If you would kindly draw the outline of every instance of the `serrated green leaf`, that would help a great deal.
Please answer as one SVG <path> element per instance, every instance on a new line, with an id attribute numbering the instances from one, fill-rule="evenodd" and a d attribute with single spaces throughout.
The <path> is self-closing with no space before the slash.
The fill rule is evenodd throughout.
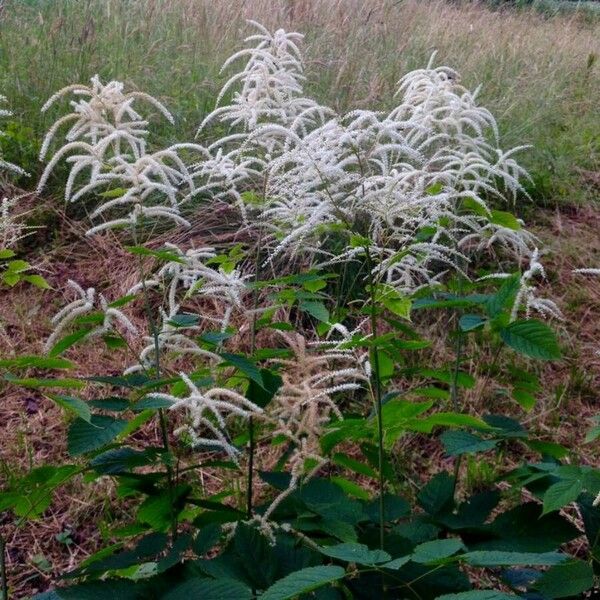
<path id="1" fill-rule="evenodd" d="M 301 301 L 299 305 L 301 310 L 308 313 L 316 319 L 321 322 L 328 323 L 330 318 L 329 312 L 325 306 L 323 302 L 315 301 Z"/>
<path id="2" fill-rule="evenodd" d="M 308 567 L 292 573 L 281 579 L 267 589 L 261 597 L 261 600 L 291 600 L 297 597 L 339 580 L 345 576 L 345 571 L 342 567 L 336 566 L 318 566 L 314 567 Z"/>
<path id="3" fill-rule="evenodd" d="M 90 329 L 81 329 L 60 339 L 51 349 L 48 354 L 49 357 L 55 357 L 61 354 L 76 343 L 84 338 L 90 333 Z"/>
<path id="4" fill-rule="evenodd" d="M 513 214 L 509 212 L 497 210 L 491 210 L 490 222 L 497 225 L 516 231 L 520 230 L 522 228 L 521 224 L 517 218 Z"/>
<path id="5" fill-rule="evenodd" d="M 200 577 L 193 577 L 178 585 L 161 598 L 164 600 L 190 600 L 194 599 L 203 600 L 251 600 L 254 596 L 249 588 L 239 581 L 233 579 L 223 578 L 212 579 Z"/>
<path id="6" fill-rule="evenodd" d="M 318 551 L 327 556 L 339 560 L 347 562 L 370 566 L 391 561 L 391 557 L 387 552 L 378 549 L 370 550 L 365 544 L 351 543 L 344 543 L 333 546 L 320 547 Z"/>
<path id="7" fill-rule="evenodd" d="M 27 356 L 21 356 L 10 359 L 0 360 L 0 368 L 26 368 L 55 369 L 69 369 L 74 367 L 73 363 L 66 359 L 38 356 L 29 355 Z"/>
<path id="8" fill-rule="evenodd" d="M 577 500 L 579 495 L 583 489 L 583 482 L 579 479 L 566 479 L 557 482 L 550 486 L 545 492 L 543 502 L 543 515 L 555 511 Z"/>
<path id="9" fill-rule="evenodd" d="M 74 420 L 69 429 L 67 437 L 68 447 L 68 451 L 70 455 L 75 456 L 96 450 L 106 445 L 116 438 L 125 428 L 128 422 L 124 420 L 115 419 L 109 416 L 93 415 L 89 422 L 80 418 Z"/>
<path id="10" fill-rule="evenodd" d="M 553 331 L 541 321 L 533 320 L 519 320 L 512 323 L 500 330 L 500 335 L 504 342 L 514 350 L 526 356 L 537 359 L 544 360 L 555 360 L 561 358 L 561 353 Z"/>
<path id="11" fill-rule="evenodd" d="M 236 354 L 226 353 L 222 353 L 221 357 L 225 360 L 227 364 L 235 367 L 240 372 L 248 378 L 258 384 L 259 386 L 264 387 L 264 384 L 261 372 L 257 366 L 244 356 Z"/>
<path id="12" fill-rule="evenodd" d="M 461 556 L 469 565 L 480 567 L 517 566 L 550 566 L 562 563 L 570 557 L 565 554 L 557 552 L 538 553 L 528 552 L 494 551 L 473 551 L 468 552 Z"/>
<path id="13" fill-rule="evenodd" d="M 63 396 L 48 394 L 47 396 L 57 404 L 63 408 L 75 414 L 85 421 L 90 422 L 91 416 L 90 408 L 86 402 L 77 398 L 69 396 Z"/>
<path id="14" fill-rule="evenodd" d="M 476 330 L 481 328 L 486 324 L 486 319 L 477 315 L 462 315 L 459 321 L 459 326 L 460 330 L 464 332 L 468 332 Z"/>
<path id="15" fill-rule="evenodd" d="M 444 445 L 446 452 L 449 456 L 457 456 L 465 454 L 473 454 L 490 450 L 496 446 L 496 441 L 492 440 L 487 440 L 463 430 L 445 431 L 441 436 L 441 440 Z"/>
<path id="16" fill-rule="evenodd" d="M 411 561 L 423 564 L 429 564 L 441 561 L 447 559 L 465 548 L 461 540 L 457 538 L 446 538 L 425 542 L 416 546 L 411 556 Z"/>
<path id="17" fill-rule="evenodd" d="M 7 266 L 8 271 L 12 273 L 22 273 L 32 267 L 27 261 L 21 260 L 13 260 L 8 263 Z"/>
<path id="18" fill-rule="evenodd" d="M 535 583 L 536 589 L 549 598 L 564 598 L 578 595 L 590 589 L 594 584 L 594 576 L 592 567 L 586 562 L 579 560 L 574 560 L 567 563 L 557 565 L 552 567 L 541 576 Z"/>

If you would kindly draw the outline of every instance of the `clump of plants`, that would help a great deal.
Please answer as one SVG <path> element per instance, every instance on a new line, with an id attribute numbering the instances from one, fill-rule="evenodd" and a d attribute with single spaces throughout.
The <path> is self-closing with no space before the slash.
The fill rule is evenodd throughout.
<path id="1" fill-rule="evenodd" d="M 41 147 L 41 158 L 49 161 L 38 185 L 40 193 L 60 162 L 66 165 L 65 201 L 82 203 L 92 220 L 87 235 L 120 234 L 138 268 L 139 282 L 122 298 L 107 298 L 101 291 L 68 281 L 72 300 L 55 315 L 43 355 L 4 359 L 5 378 L 14 384 L 41 388 L 72 416 L 67 435 L 69 458 L 64 464 L 38 466 L 0 495 L 0 505 L 21 520 L 41 517 L 62 484 L 75 477 L 112 479 L 119 495 L 132 501 L 131 522 L 41 598 L 204 598 L 281 600 L 295 598 L 483 599 L 576 597 L 593 586 L 598 570 L 599 515 L 592 501 L 600 491 L 600 472 L 569 460 L 569 450 L 530 431 L 514 419 L 500 414 L 470 415 L 461 398 L 480 378 L 494 376 L 525 411 L 532 410 L 539 385 L 531 361 L 560 359 L 559 345 L 545 318 L 561 319 L 559 306 L 538 294 L 535 281 L 545 277 L 536 238 L 511 211 L 523 196 L 522 179 L 528 177 L 514 157 L 525 148 L 501 149 L 494 119 L 451 68 L 430 65 L 405 75 L 398 84 L 397 107 L 386 113 L 362 109 L 341 115 L 305 96 L 300 34 L 252 25 L 256 31 L 224 65 L 224 72 L 241 65 L 224 86 L 214 111 L 201 122 L 196 141 L 156 149 L 151 142 L 153 115 L 172 120 L 170 112 L 157 100 L 115 81 L 69 86 L 48 100 L 43 111 L 71 96 L 70 112 L 56 119 Z M 225 205 L 236 211 L 245 242 L 216 247 L 155 243 L 156 231 L 189 227 L 196 210 Z M 128 350 L 131 363 L 114 365 L 123 374 L 89 377 L 27 377 L 27 369 L 72 369 L 71 348 L 90 341 Z M 400 445 L 425 438 L 442 446 L 453 467 L 416 483 L 397 460 Z M 487 488 L 473 490 L 464 484 L 464 462 L 494 456 L 495 464 L 521 464 L 516 468 L 500 468 Z M 156 419 L 163 443 L 145 444 L 138 431 Z M 207 495 L 202 472 L 219 472 L 222 488 Z M 495 359 L 466 370 L 467 359 L 486 349 Z M 448 341 L 449 351 L 440 365 L 429 348 Z M 572 554 L 569 542 L 586 538 L 587 550 Z M 135 324 L 129 310 L 146 314 L 146 329 Z M 583 519 L 583 530 L 574 524 L 573 510 Z M 83 386 L 90 401 L 77 396 Z"/>

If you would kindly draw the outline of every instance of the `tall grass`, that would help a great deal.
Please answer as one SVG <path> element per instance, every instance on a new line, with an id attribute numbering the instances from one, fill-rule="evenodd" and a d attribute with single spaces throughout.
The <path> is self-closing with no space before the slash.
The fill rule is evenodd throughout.
<path id="1" fill-rule="evenodd" d="M 438 50 L 437 61 L 459 69 L 468 88 L 482 83 L 481 99 L 498 117 L 504 145 L 531 144 L 535 147 L 523 160 L 535 179 L 535 198 L 541 202 L 582 202 L 592 199 L 594 190 L 586 186 L 580 170 L 600 170 L 600 22 L 577 14 L 549 18 L 533 10 L 491 10 L 478 3 L 412 0 L 227 0 L 8 0 L 3 6 L 0 21 L 0 91 L 7 95 L 18 120 L 13 138 L 4 142 L 6 159 L 23 164 L 53 115 L 40 116 L 39 107 L 52 91 L 74 81 L 84 82 L 97 72 L 104 78 L 117 78 L 159 97 L 173 110 L 178 120 L 175 128 L 156 123 L 154 132 L 163 144 L 192 137 L 203 116 L 213 108 L 216 93 L 224 79 L 218 72 L 222 62 L 238 45 L 245 18 L 256 18 L 270 26 L 278 25 L 307 32 L 308 80 L 314 82 L 308 92 L 339 109 L 369 106 L 391 107 L 396 81 L 402 73 L 424 65 L 433 51 Z M 35 165 L 23 165 L 35 171 Z"/>

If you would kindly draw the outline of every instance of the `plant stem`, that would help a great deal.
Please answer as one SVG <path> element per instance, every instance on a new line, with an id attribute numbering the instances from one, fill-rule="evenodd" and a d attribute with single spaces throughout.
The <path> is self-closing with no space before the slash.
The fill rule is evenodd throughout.
<path id="1" fill-rule="evenodd" d="M 248 462 L 246 502 L 247 518 L 251 520 L 253 509 L 254 477 L 255 432 L 253 416 L 250 416 L 248 420 Z M 256 348 L 256 334 L 257 312 L 259 300 L 259 293 L 258 286 L 262 248 L 263 228 L 260 226 L 255 256 L 254 271 L 253 305 L 252 324 L 250 334 L 250 354 L 253 356 Z M 263 203 L 266 196 L 267 176 L 265 176 L 263 183 Z"/>
<path id="2" fill-rule="evenodd" d="M 0 534 L 0 580 L 2 595 L 2 600 L 8 600 L 8 585 L 6 569 L 6 563 L 5 542 L 4 538 Z"/>
<path id="3" fill-rule="evenodd" d="M 146 276 L 144 268 L 142 255 L 138 255 L 138 267 L 141 283 L 145 310 L 148 324 L 152 333 L 154 344 L 154 363 L 156 380 L 160 380 L 161 375 L 159 330 L 153 318 L 146 280 Z M 174 494 L 174 479 L 172 466 L 167 463 L 166 468 L 167 479 L 169 490 L 171 510 L 171 526 L 173 539 L 177 539 L 177 522 L 175 514 L 173 510 Z M 164 452 L 168 455 L 170 451 L 167 420 L 163 409 L 159 409 L 158 412 L 161 436 Z M 135 226 L 132 227 L 133 231 L 134 245 L 138 245 L 137 235 Z"/>
<path id="4" fill-rule="evenodd" d="M 463 336 L 459 323 L 459 317 L 457 312 L 456 317 L 456 324 L 455 333 L 456 337 L 455 350 L 455 360 L 452 375 L 451 390 L 451 399 L 453 410 L 454 412 L 459 413 L 461 409 L 458 396 L 458 377 L 462 358 Z M 461 463 L 462 455 L 458 455 L 455 461 L 454 468 L 454 473 L 453 496 L 454 497 L 456 493 L 458 479 Z"/>
<path id="5" fill-rule="evenodd" d="M 383 473 L 384 457 L 383 425 L 382 414 L 382 396 L 379 359 L 376 345 L 374 345 L 373 362 L 375 402 L 377 421 L 378 449 L 378 464 L 379 478 L 378 482 L 379 492 L 379 535 L 380 549 L 384 549 L 385 512 L 384 489 L 384 477 Z M 377 316 L 375 290 L 372 260 L 369 247 L 365 245 L 368 272 L 370 312 L 370 319 L 373 340 L 377 338 Z"/>

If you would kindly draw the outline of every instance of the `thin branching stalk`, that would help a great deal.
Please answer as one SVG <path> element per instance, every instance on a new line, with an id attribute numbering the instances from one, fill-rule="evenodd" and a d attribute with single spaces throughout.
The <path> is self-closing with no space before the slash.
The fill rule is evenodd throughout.
<path id="1" fill-rule="evenodd" d="M 250 332 L 250 355 L 254 355 L 256 349 L 257 311 L 259 304 L 259 291 L 258 287 L 261 259 L 263 236 L 263 227 L 259 225 L 259 233 L 255 256 L 254 269 L 254 284 L 252 304 L 253 305 L 252 320 L 252 324 Z M 255 434 L 254 420 L 251 415 L 248 420 L 248 461 L 246 506 L 248 519 L 252 518 L 253 509 L 254 477 Z M 266 175 L 263 180 L 262 198 L 264 203 L 266 195 L 267 181 L 268 179 Z"/>
<path id="2" fill-rule="evenodd" d="M 138 254 L 138 268 L 144 302 L 145 311 L 148 324 L 151 330 L 154 343 L 154 360 L 155 376 L 158 381 L 161 376 L 159 331 L 154 319 L 152 313 L 148 289 L 146 283 L 146 275 L 143 262 L 143 257 Z M 173 509 L 175 480 L 172 466 L 167 461 L 166 465 L 166 470 L 170 501 L 172 538 L 177 539 L 177 521 Z M 167 419 L 163 409 L 158 409 L 159 423 L 163 448 L 169 462 L 168 454 L 170 453 L 170 448 Z M 137 232 L 135 226 L 132 226 L 134 245 L 138 246 Z"/>
<path id="3" fill-rule="evenodd" d="M 460 412 L 461 408 L 459 400 L 458 383 L 458 379 L 462 357 L 462 353 L 464 336 L 458 323 L 458 315 L 456 316 L 457 324 L 455 334 L 456 338 L 455 347 L 455 359 L 452 373 L 451 390 L 450 388 L 453 411 L 457 413 Z M 453 493 L 455 496 L 456 493 L 458 478 L 460 470 L 462 455 L 457 455 L 454 467 L 454 476 Z"/>
<path id="4" fill-rule="evenodd" d="M 379 358 L 377 350 L 377 311 L 375 289 L 375 284 L 373 276 L 373 265 L 369 247 L 365 245 L 366 258 L 367 260 L 370 309 L 370 316 L 372 336 L 375 341 L 373 356 L 373 368 L 375 405 L 377 420 L 378 454 L 378 466 L 379 476 L 378 480 L 379 494 L 379 537 L 380 547 L 383 551 L 384 545 L 385 513 L 384 486 L 384 477 L 383 473 L 384 463 L 384 448 L 383 431 L 382 408 L 382 396 Z"/>

